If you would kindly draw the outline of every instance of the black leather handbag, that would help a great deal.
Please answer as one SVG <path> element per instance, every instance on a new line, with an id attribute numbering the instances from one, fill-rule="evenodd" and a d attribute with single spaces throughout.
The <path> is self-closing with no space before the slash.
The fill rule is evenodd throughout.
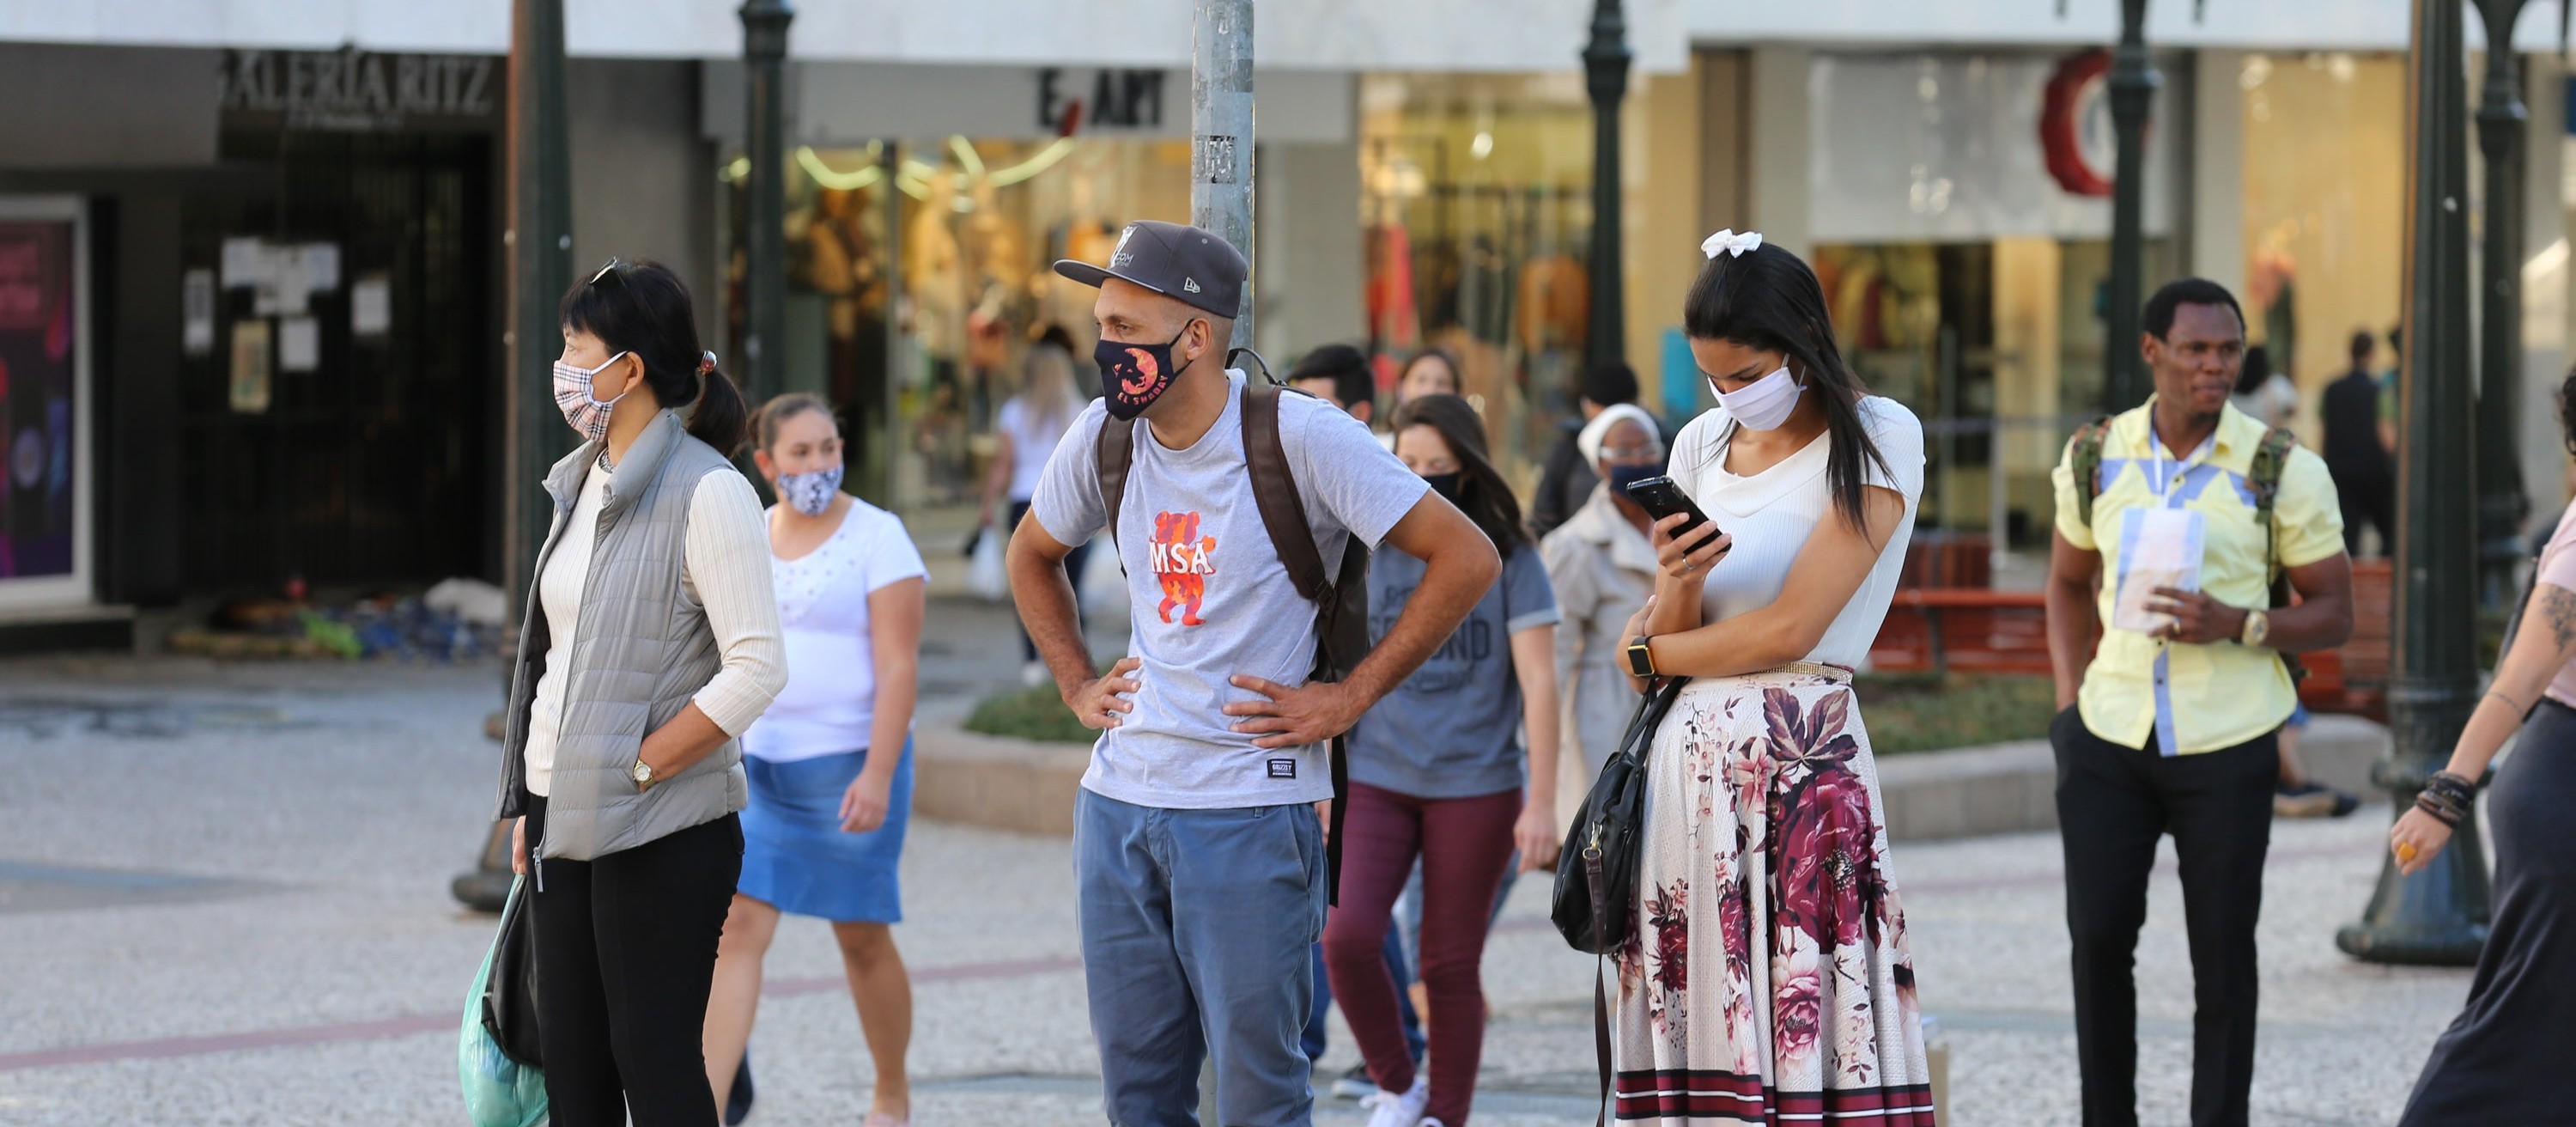
<path id="1" fill-rule="evenodd" d="M 1606 955 L 1626 942 L 1636 900 L 1647 786 L 1645 767 L 1657 729 L 1688 679 L 1675 676 L 1649 684 L 1619 744 L 1592 786 L 1560 849 L 1551 915 L 1557 930 L 1575 950 Z"/>
<path id="2" fill-rule="evenodd" d="M 1560 850 L 1551 917 L 1559 932 L 1575 950 L 1604 957 L 1626 943 L 1635 917 L 1648 783 L 1646 768 L 1655 733 L 1688 679 L 1677 676 L 1648 684 L 1616 750 L 1591 788 Z M 1606 989 L 1607 966 L 1596 964 L 1594 1025 L 1601 1103 L 1595 1127 L 1606 1127 L 1610 1119 L 1613 1060 Z"/>
<path id="3" fill-rule="evenodd" d="M 481 1021 L 505 1056 L 525 1067 L 542 1068 L 537 1007 L 538 982 L 533 913 L 524 876 L 515 882 L 504 910 L 482 1001 Z"/>

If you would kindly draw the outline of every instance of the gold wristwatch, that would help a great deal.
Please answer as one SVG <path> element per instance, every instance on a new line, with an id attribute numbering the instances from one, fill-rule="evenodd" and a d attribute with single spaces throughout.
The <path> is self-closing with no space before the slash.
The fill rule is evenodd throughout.
<path id="1" fill-rule="evenodd" d="M 2268 637 L 2269 625 L 2268 612 L 2260 609 L 2247 610 L 2239 639 L 2241 644 L 2251 647 L 2264 645 Z"/>
<path id="2" fill-rule="evenodd" d="M 635 784 L 639 793 L 648 790 L 657 781 L 653 767 L 639 758 L 630 769 L 630 776 Z"/>
<path id="3" fill-rule="evenodd" d="M 1650 651 L 1650 636 L 1640 635 L 1630 641 L 1625 649 L 1629 672 L 1635 677 L 1652 679 L 1659 676 Z"/>

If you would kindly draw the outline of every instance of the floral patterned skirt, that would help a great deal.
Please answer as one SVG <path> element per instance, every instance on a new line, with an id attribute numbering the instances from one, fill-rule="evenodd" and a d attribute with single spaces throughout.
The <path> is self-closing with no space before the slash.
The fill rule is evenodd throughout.
<path id="1" fill-rule="evenodd" d="M 1638 914 L 1628 946 L 1617 955 L 1617 997 L 1612 1018 L 1618 1119 L 1663 1124 L 1812 1124 L 1931 1127 L 1935 1120 L 1903 914 L 1893 876 L 1875 765 L 1850 687 L 1816 674 L 1776 672 L 1695 682 L 1683 691 L 1655 737 L 1650 764 Z"/>

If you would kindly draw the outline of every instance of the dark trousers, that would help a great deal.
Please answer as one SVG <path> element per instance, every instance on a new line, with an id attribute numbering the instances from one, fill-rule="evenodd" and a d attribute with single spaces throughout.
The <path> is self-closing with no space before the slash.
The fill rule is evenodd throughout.
<path id="1" fill-rule="evenodd" d="M 2257 928 L 2278 758 L 2275 732 L 2220 751 L 2171 757 L 2118 745 L 2093 734 L 2071 707 L 2050 724 L 2057 765 L 2056 797 L 2065 857 L 2066 912 L 2072 945 L 2073 989 L 2085 1127 L 2134 1127 L 2137 1049 L 2134 950 L 2146 916 L 2148 885 L 2161 835 L 2175 837 L 2195 991 L 2193 1127 L 2239 1127 L 2247 1123 L 2257 1024 Z"/>
<path id="2" fill-rule="evenodd" d="M 1064 567 L 1075 591 L 1077 616 L 1079 620 L 1081 608 L 1081 581 L 1090 546 L 1088 542 L 1074 546 L 1064 561 Z M 1003 533 L 1006 538 L 1017 528 L 1032 506 L 1031 501 L 1012 501 L 1009 522 Z M 1033 641 L 1023 628 L 1020 633 L 1025 661 L 1035 661 L 1039 658 Z"/>
<path id="3" fill-rule="evenodd" d="M 2354 470 L 2332 474 L 2338 492 L 2348 556 L 2361 557 L 2361 530 L 2365 524 L 2377 529 L 2382 555 L 2392 555 L 2395 545 L 2394 482 L 2392 473 Z"/>
<path id="4" fill-rule="evenodd" d="M 542 886 L 532 898 L 538 964 L 540 1041 L 552 1123 L 557 1127 L 617 1127 L 631 1119 L 635 1127 L 713 1127 L 719 1119 L 700 1047 L 718 942 L 740 871 L 743 841 L 738 815 L 728 816 L 587 862 L 548 859 L 541 866 Z M 546 802 L 539 797 L 529 814 L 526 838 L 532 849 L 542 838 Z"/>

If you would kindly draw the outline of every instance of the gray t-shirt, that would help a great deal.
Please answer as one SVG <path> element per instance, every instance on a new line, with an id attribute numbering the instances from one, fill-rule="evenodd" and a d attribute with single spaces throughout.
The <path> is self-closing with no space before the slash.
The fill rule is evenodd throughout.
<path id="1" fill-rule="evenodd" d="M 1323 746 L 1258 749 L 1221 708 L 1261 695 L 1228 682 L 1239 673 L 1293 686 L 1304 683 L 1314 664 L 1316 606 L 1298 594 L 1273 548 L 1253 492 L 1241 436 L 1242 373 L 1230 371 L 1225 413 L 1188 450 L 1165 449 L 1142 420 L 1135 421 L 1134 455 L 1116 539 L 1133 609 L 1129 653 L 1142 660 L 1133 710 L 1098 738 L 1083 786 L 1105 797 L 1137 805 L 1173 809 L 1214 809 L 1316 801 L 1331 796 Z M 1281 437 L 1326 569 L 1334 571 L 1352 534 L 1373 549 L 1420 500 L 1428 486 L 1380 446 L 1365 426 L 1330 404 L 1304 395 L 1282 394 L 1279 403 Z M 1107 523 L 1097 465 L 1097 435 L 1107 416 L 1097 401 L 1080 415 L 1050 458 L 1032 501 L 1031 515 L 1061 544 L 1082 544 Z"/>
<path id="2" fill-rule="evenodd" d="M 1526 779 L 1520 739 L 1524 702 L 1509 642 L 1520 631 L 1557 624 L 1562 618 L 1537 548 L 1523 544 L 1504 560 L 1502 574 L 1457 629 L 1419 669 L 1365 714 L 1350 736 L 1350 779 L 1413 797 L 1437 799 L 1483 796 L 1520 788 Z M 1369 579 L 1371 641 L 1385 637 L 1425 574 L 1425 563 L 1399 550 L 1387 549 L 1372 557 Z"/>

